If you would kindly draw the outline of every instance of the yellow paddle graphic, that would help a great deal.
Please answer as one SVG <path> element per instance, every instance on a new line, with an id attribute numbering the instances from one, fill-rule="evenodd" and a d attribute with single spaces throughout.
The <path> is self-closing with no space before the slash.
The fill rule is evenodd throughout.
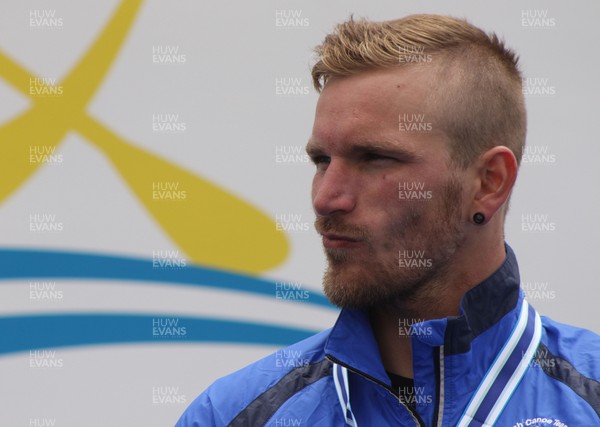
<path id="1" fill-rule="evenodd" d="M 112 163 L 126 183 L 156 221 L 184 252 L 191 261 L 199 264 L 251 273 L 258 273 L 277 266 L 286 258 L 289 249 L 285 235 L 276 229 L 274 221 L 254 207 L 211 182 L 195 175 L 141 148 L 132 145 L 87 114 L 86 106 L 102 82 L 120 49 L 141 5 L 141 0 L 124 0 L 108 24 L 89 50 L 62 82 L 52 85 L 30 73 L 0 51 L 0 74 L 9 83 L 31 99 L 33 105 L 30 110 L 0 127 L 0 168 L 3 172 L 0 182 L 0 202 L 4 201 L 20 187 L 43 163 L 30 158 L 32 147 L 38 147 L 36 153 L 43 151 L 50 152 L 61 142 L 68 131 L 74 130 L 100 149 Z"/>

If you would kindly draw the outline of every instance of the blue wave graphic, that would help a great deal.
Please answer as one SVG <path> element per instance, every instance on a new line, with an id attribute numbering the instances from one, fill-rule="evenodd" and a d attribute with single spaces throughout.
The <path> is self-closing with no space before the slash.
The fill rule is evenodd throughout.
<path id="1" fill-rule="evenodd" d="M 206 287 L 274 297 L 276 282 L 234 272 L 195 265 L 190 265 L 180 268 L 152 268 L 152 260 L 148 259 L 68 252 L 8 249 L 0 249 L 0 280 L 6 279 L 69 278 L 140 281 Z M 334 308 L 323 294 L 310 291 L 310 298 L 297 302 L 317 305 L 332 309 Z"/>
<path id="2" fill-rule="evenodd" d="M 129 343 L 161 343 L 218 342 L 271 345 L 287 345 L 313 335 L 315 331 L 261 324 L 204 318 L 159 315 L 155 316 L 143 315 L 91 314 L 17 316 L 0 318 L 0 329 L 2 336 L 0 343 L 0 354 L 5 354 L 47 348 L 89 345 Z M 165 326 L 174 324 L 170 320 L 175 320 L 178 326 Z"/>
<path id="3" fill-rule="evenodd" d="M 164 315 L 110 314 L 87 314 L 35 315 L 0 317 L 0 355 L 43 348 L 121 343 L 194 342 L 220 342 L 277 345 L 287 345 L 312 335 L 315 331 L 265 324 L 231 321 L 199 317 L 172 316 L 187 327 L 185 336 L 153 335 L 152 320 L 170 318 Z M 153 268 L 151 259 L 56 251 L 30 250 L 2 248 L 0 252 L 0 281 L 11 279 L 82 279 L 121 280 L 159 283 L 163 285 L 183 285 L 214 288 L 275 298 L 276 282 L 233 272 L 195 265 L 178 268 Z M 329 309 L 335 309 L 322 294 L 310 291 L 309 298 L 296 301 Z"/>

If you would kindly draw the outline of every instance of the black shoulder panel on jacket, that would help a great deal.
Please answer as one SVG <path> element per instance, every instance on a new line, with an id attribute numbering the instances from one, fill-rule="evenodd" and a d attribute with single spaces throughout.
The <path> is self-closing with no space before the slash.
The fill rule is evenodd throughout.
<path id="1" fill-rule="evenodd" d="M 534 356 L 535 361 L 543 370 L 549 376 L 565 384 L 584 400 L 595 410 L 596 414 L 600 417 L 600 382 L 590 378 L 586 377 L 576 370 L 571 363 L 564 359 L 551 353 L 543 343 L 541 343 Z"/>
<path id="2" fill-rule="evenodd" d="M 318 362 L 295 368 L 287 374 L 274 385 L 261 394 L 245 408 L 229 423 L 228 427 L 234 427 L 263 426 L 288 399 L 306 387 L 316 382 L 322 378 L 332 375 L 332 362 L 327 359 L 324 359 Z"/>

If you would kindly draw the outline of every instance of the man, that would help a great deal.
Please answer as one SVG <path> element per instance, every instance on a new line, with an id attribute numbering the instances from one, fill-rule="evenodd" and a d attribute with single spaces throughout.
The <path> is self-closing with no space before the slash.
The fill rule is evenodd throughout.
<path id="1" fill-rule="evenodd" d="M 349 21 L 338 26 L 317 49 L 319 58 L 312 71 L 315 86 L 320 93 L 313 130 L 306 150 L 316 166 L 312 195 L 317 231 L 321 234 L 329 265 L 324 278 L 324 292 L 342 311 L 334 327 L 217 381 L 191 404 L 177 426 L 515 426 L 600 426 L 600 338 L 591 332 L 542 319 L 523 298 L 515 255 L 504 241 L 503 226 L 525 141 L 526 117 L 517 57 L 494 35 L 488 35 L 461 19 L 419 14 L 390 22 Z M 276 363 L 283 353 L 306 363 Z"/>

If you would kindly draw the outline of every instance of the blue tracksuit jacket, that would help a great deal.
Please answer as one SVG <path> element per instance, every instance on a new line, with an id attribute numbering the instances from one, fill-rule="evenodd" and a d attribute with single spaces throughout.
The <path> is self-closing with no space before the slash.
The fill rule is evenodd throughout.
<path id="1" fill-rule="evenodd" d="M 414 391 L 408 403 L 406 395 L 399 397 L 383 367 L 376 342 L 366 313 L 343 308 L 334 327 L 273 354 L 215 382 L 189 406 L 178 422 L 177 427 L 246 426 L 354 426 L 359 427 L 410 426 L 446 427 L 464 426 L 539 427 L 600 427 L 600 337 L 592 332 L 558 323 L 538 315 L 526 301 L 520 287 L 518 268 L 513 251 L 506 245 L 507 254 L 503 265 L 489 278 L 465 294 L 461 300 L 461 316 L 426 321 L 412 325 L 410 329 L 413 355 Z"/>

